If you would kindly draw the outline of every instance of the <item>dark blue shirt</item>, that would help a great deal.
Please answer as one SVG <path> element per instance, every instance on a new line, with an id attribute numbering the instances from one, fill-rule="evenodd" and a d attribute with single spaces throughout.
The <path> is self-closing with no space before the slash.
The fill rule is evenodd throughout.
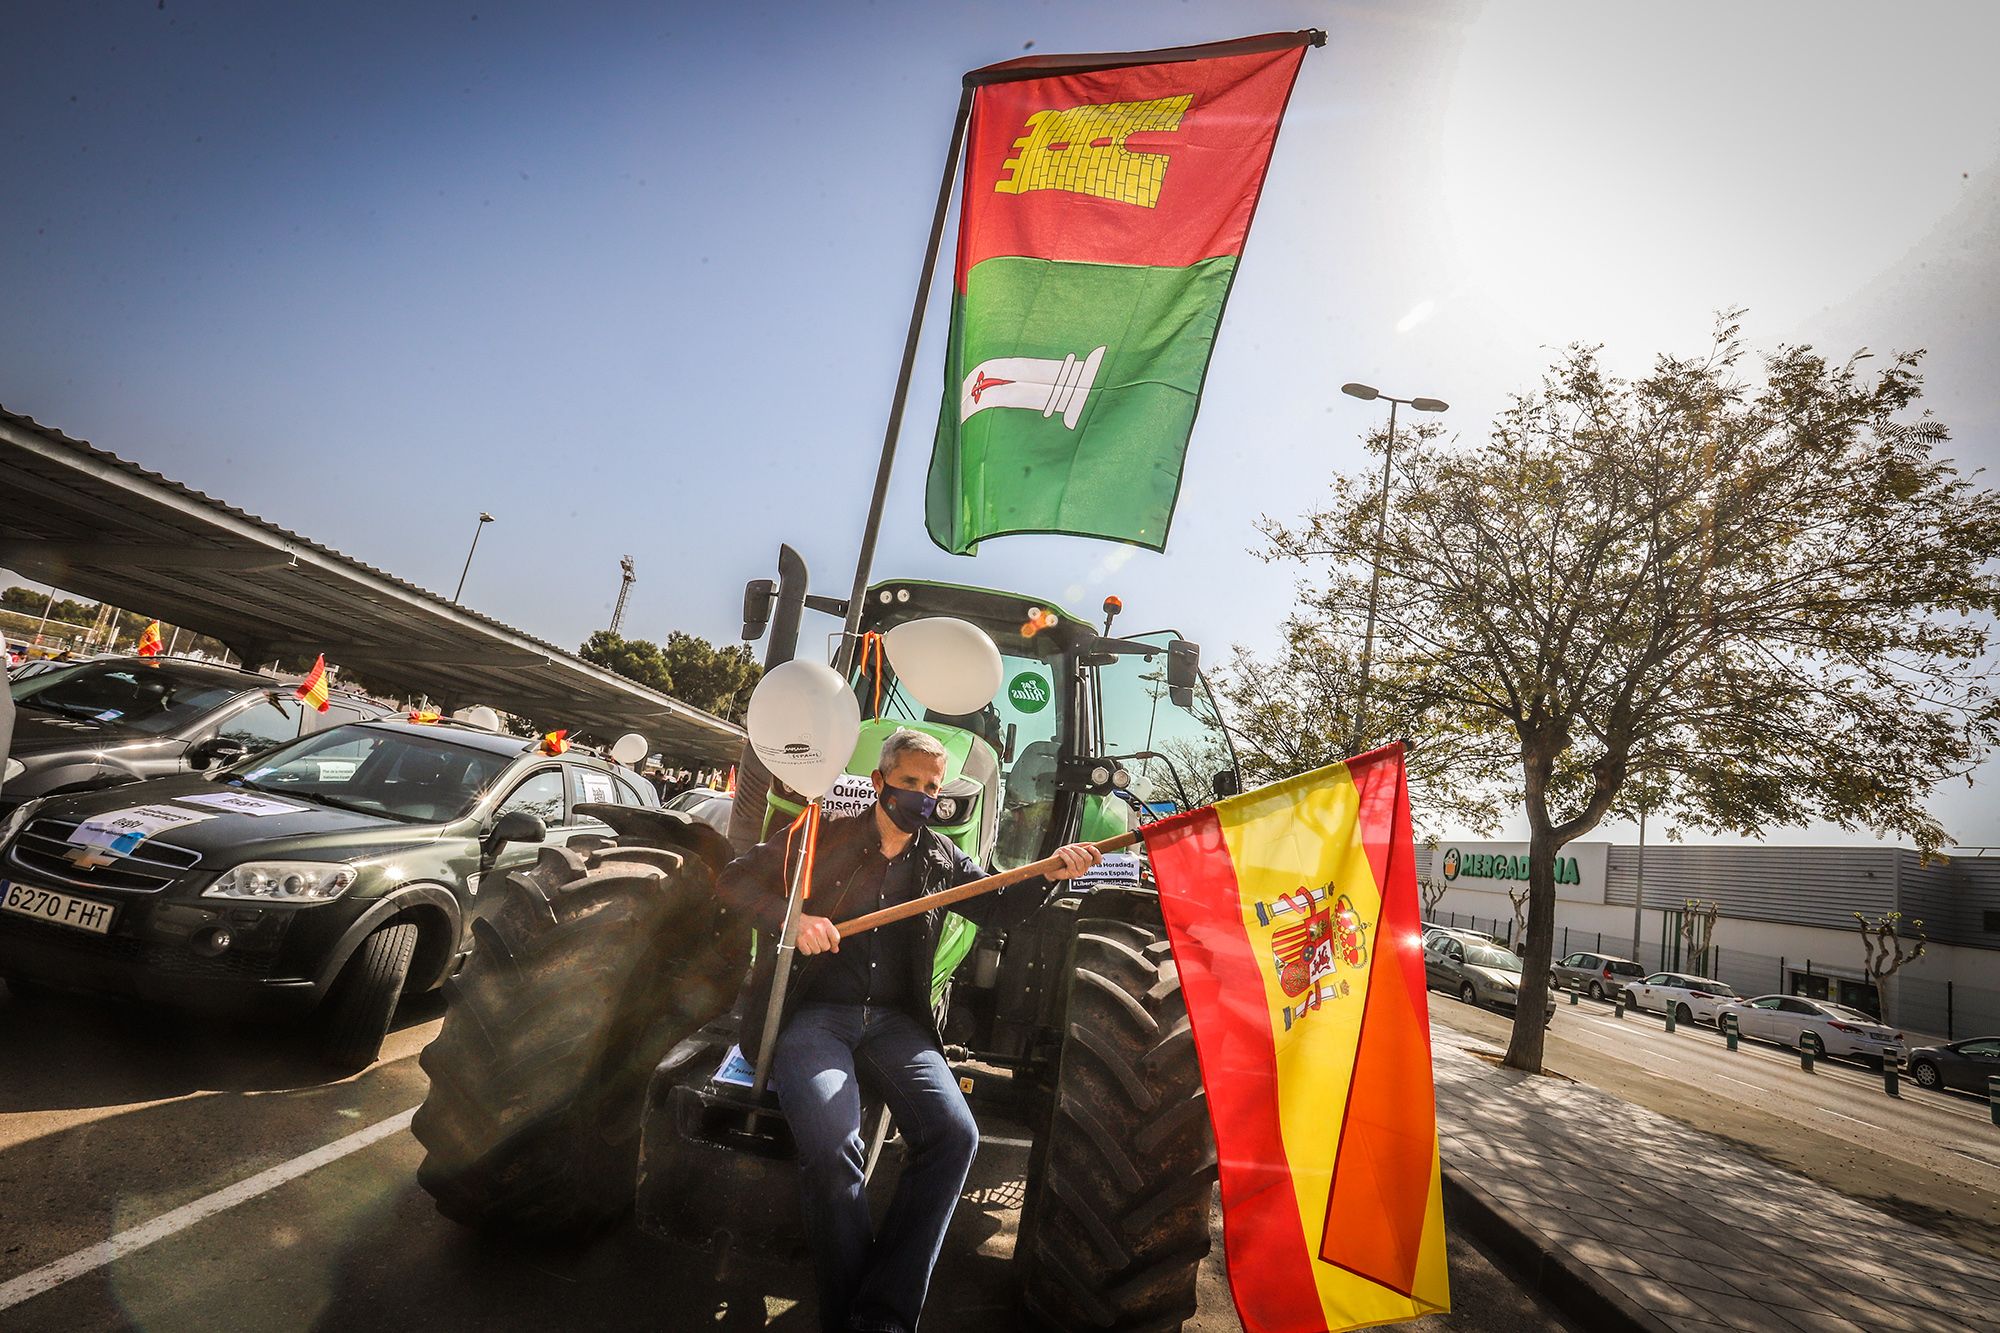
<path id="1" fill-rule="evenodd" d="M 864 932 L 842 942 L 839 951 L 826 955 L 818 968 L 801 976 L 801 1003 L 819 1003 L 926 1008 L 929 998 L 909 995 L 912 974 L 911 951 L 925 945 L 922 918 L 912 918 Z M 895 859 L 886 859 L 878 839 L 866 839 L 870 846 L 847 880 L 841 899 L 844 909 L 856 916 L 918 897 L 917 852 L 915 840 Z"/>

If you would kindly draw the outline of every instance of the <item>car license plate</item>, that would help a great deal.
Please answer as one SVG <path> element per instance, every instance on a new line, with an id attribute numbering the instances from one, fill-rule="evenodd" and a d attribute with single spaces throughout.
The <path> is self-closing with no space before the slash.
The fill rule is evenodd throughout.
<path id="1" fill-rule="evenodd" d="M 0 909 L 35 919 L 100 934 L 109 934 L 116 910 L 115 906 L 74 895 L 0 880 Z"/>

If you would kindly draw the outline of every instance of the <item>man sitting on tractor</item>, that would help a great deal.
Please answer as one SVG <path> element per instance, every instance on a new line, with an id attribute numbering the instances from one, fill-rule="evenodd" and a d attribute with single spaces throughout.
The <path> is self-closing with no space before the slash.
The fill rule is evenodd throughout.
<path id="1" fill-rule="evenodd" d="M 807 902 L 796 936 L 801 959 L 786 991 L 771 1077 L 798 1151 L 806 1232 L 814 1253 L 822 1329 L 914 1331 L 940 1247 L 978 1144 L 979 1130 L 944 1056 L 931 1002 L 932 963 L 946 911 L 938 909 L 860 934 L 843 945 L 836 922 L 983 878 L 988 872 L 927 824 L 946 774 L 947 752 L 936 738 L 902 729 L 887 737 L 872 777 L 877 803 L 864 815 L 822 824 Z M 719 878 L 721 895 L 752 918 L 768 942 L 777 939 L 785 918 L 785 840 L 775 838 L 734 861 Z M 882 1230 L 874 1235 L 863 1184 L 862 1092 L 883 1100 L 905 1140 L 907 1156 Z M 1073 878 L 1102 860 L 1096 847 L 1081 843 L 1059 848 L 1060 869 L 953 907 L 982 927 L 1000 929 L 1024 919 L 1048 898 L 1054 880 Z M 743 1045 L 754 1060 L 774 977 L 777 949 L 762 949 L 745 995 Z"/>

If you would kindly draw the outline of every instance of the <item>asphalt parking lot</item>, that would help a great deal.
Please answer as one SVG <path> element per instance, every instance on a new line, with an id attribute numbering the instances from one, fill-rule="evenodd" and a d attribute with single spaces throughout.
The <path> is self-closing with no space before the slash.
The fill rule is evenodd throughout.
<path id="1" fill-rule="evenodd" d="M 77 997 L 0 998 L 0 1163 L 0 1195 L 10 1224 L 0 1245 L 0 1327 L 35 1330 L 416 1327 L 435 1329 L 642 1328 L 811 1329 L 810 1276 L 803 1263 L 711 1259 L 663 1246 L 624 1226 L 581 1245 L 522 1247 L 480 1238 L 440 1218 L 413 1179 L 420 1151 L 404 1127 L 426 1086 L 415 1057 L 438 1029 L 442 1003 L 435 995 L 405 1003 L 380 1063 L 358 1076 L 332 1081 L 278 1031 L 191 1024 L 169 1013 Z M 926 1327 L 982 1333 L 1017 1328 L 1010 1263 L 1027 1155 L 1021 1127 L 991 1121 L 938 1271 Z M 1454 1233 L 1450 1255 L 1455 1312 L 1406 1327 L 1507 1332 L 1567 1326 L 1470 1241 Z M 1227 1292 L 1219 1230 L 1202 1275 L 1196 1333 L 1240 1328 Z"/>

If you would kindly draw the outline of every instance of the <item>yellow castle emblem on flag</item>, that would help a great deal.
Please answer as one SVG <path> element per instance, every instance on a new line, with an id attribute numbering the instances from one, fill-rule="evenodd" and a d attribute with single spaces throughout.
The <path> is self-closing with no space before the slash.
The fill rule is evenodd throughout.
<path id="1" fill-rule="evenodd" d="M 1129 135 L 1146 132 L 1164 133 L 1176 130 L 1191 104 L 1192 94 L 1135 102 L 1121 102 L 1039 111 L 1028 117 L 1027 133 L 1013 143 L 1016 155 L 1002 163 L 1008 173 L 995 183 L 995 192 L 1021 194 L 1044 189 L 1059 189 L 1151 208 L 1156 207 L 1168 164 L 1168 153 L 1133 153 L 1124 146 Z"/>

